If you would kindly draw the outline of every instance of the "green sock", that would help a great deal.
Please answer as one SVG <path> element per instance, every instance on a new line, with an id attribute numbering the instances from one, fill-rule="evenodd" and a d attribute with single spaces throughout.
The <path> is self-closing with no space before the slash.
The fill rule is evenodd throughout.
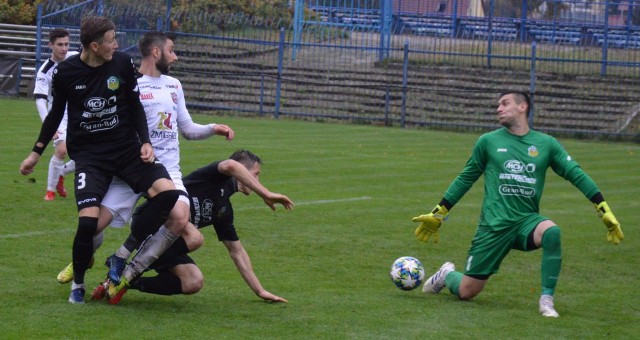
<path id="1" fill-rule="evenodd" d="M 560 228 L 557 226 L 553 226 L 545 231 L 542 237 L 542 246 L 543 250 L 541 268 L 542 290 L 542 295 L 549 295 L 553 296 L 560 272 L 562 259 L 561 256 L 561 247 Z"/>
<path id="2" fill-rule="evenodd" d="M 463 276 L 462 272 L 452 271 L 445 278 L 445 282 L 451 293 L 459 297 L 459 287 Z"/>

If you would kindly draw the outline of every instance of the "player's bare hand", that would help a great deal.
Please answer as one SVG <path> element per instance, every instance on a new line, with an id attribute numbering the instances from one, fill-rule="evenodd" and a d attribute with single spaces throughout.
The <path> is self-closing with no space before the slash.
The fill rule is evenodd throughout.
<path id="1" fill-rule="evenodd" d="M 263 200 L 271 209 L 275 211 L 276 209 L 276 204 L 281 204 L 287 210 L 292 210 L 294 204 L 286 195 L 275 193 L 269 193 Z"/>
<path id="2" fill-rule="evenodd" d="M 230 141 L 234 139 L 235 133 L 229 126 L 222 124 L 216 124 L 214 127 L 214 135 L 216 135 L 225 136 L 226 140 Z"/>
<path id="3" fill-rule="evenodd" d="M 20 168 L 19 170 L 22 175 L 28 175 L 32 173 L 36 164 L 38 163 L 40 156 L 39 154 L 35 152 L 31 152 L 27 158 L 21 163 Z"/>
<path id="4" fill-rule="evenodd" d="M 155 161 L 155 157 L 153 149 L 150 143 L 144 143 L 141 148 L 141 159 L 146 163 L 152 163 Z"/>
<path id="5" fill-rule="evenodd" d="M 288 303 L 288 301 L 287 300 L 283 298 L 273 294 L 267 291 L 264 291 L 260 293 L 259 292 L 258 296 L 263 299 L 267 301 L 274 302 L 279 302 Z"/>

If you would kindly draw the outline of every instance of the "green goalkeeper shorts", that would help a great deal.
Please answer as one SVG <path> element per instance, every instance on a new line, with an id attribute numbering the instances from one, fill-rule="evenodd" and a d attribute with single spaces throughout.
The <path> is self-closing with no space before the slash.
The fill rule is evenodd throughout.
<path id="1" fill-rule="evenodd" d="M 549 219 L 538 214 L 532 214 L 510 227 L 497 230 L 483 226 L 479 226 L 473 239 L 468 255 L 463 274 L 478 278 L 487 278 L 491 275 L 497 273 L 501 263 L 511 249 L 523 251 L 530 251 L 536 249 L 528 249 L 527 245 L 529 236 L 540 222 Z"/>

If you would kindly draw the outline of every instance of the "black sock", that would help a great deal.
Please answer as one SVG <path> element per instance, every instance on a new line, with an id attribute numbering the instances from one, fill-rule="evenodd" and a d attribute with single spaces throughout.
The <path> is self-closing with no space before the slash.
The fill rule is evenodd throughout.
<path id="1" fill-rule="evenodd" d="M 135 280 L 131 283 L 130 288 L 146 293 L 162 295 L 172 295 L 183 294 L 181 284 L 180 278 L 168 272 L 163 272 L 154 277 L 141 277 Z"/>
<path id="2" fill-rule="evenodd" d="M 74 272 L 74 282 L 77 284 L 83 284 L 85 273 L 89 266 L 93 253 L 93 235 L 94 235 L 98 225 L 98 218 L 88 217 L 79 217 L 77 231 L 74 238 L 72 252 Z"/>

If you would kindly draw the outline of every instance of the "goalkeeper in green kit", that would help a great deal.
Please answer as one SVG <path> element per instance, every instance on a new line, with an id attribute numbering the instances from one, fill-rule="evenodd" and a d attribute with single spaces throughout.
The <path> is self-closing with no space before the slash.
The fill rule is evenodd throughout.
<path id="1" fill-rule="evenodd" d="M 530 129 L 528 122 L 528 114 L 531 106 L 529 97 L 526 93 L 511 91 L 500 94 L 496 116 L 503 128 L 482 135 L 477 141 L 470 157 L 461 173 L 452 182 L 441 201 L 430 213 L 413 218 L 413 222 L 421 222 L 414 233 L 421 242 L 438 242 L 438 229 L 452 208 L 472 186 L 480 176 L 484 174 L 484 199 L 478 226 L 470 248 L 463 272 L 456 271 L 453 263 L 447 262 L 424 283 L 423 293 L 437 293 L 446 287 L 461 300 L 470 300 L 482 291 L 489 277 L 497 272 L 502 261 L 511 249 L 530 251 L 542 248 L 541 278 L 542 288 L 538 311 L 545 317 L 558 317 L 553 301 L 553 296 L 560 272 L 562 259 L 560 229 L 552 220 L 538 213 L 547 170 L 550 166 L 555 173 L 569 181 L 576 187 L 594 204 L 608 231 L 607 240 L 616 245 L 625 238 L 619 224 L 594 181 L 587 175 L 555 139 L 549 135 Z"/>

